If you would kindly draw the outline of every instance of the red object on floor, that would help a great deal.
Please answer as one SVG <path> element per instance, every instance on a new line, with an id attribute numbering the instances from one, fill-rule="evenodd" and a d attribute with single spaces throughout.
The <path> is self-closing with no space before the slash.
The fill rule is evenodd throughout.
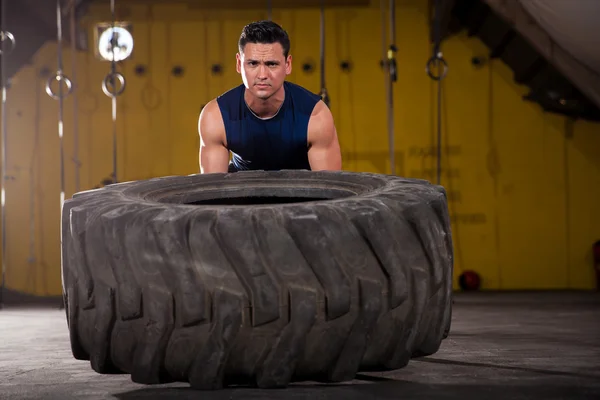
<path id="1" fill-rule="evenodd" d="M 478 273 L 471 270 L 467 270 L 462 273 L 459 277 L 459 285 L 463 291 L 470 291 L 479 290 L 481 283 L 481 279 Z"/>

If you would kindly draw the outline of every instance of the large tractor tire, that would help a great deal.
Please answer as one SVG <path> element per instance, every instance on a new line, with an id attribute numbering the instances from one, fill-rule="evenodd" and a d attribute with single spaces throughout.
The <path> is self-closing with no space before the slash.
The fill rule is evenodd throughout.
<path id="1" fill-rule="evenodd" d="M 365 173 L 296 171 L 265 172 L 261 171 L 169 177 L 117 184 L 76 194 L 64 203 L 62 218 L 62 279 L 72 353 L 77 360 L 88 360 L 97 373 L 127 373 L 135 383 L 152 384 L 182 381 L 200 389 L 217 389 L 229 385 L 254 385 L 265 388 L 287 386 L 290 382 L 305 381 L 335 382 L 352 380 L 358 372 L 398 369 L 406 365 L 412 357 L 434 354 L 450 331 L 453 255 L 446 194 L 443 188 L 421 180 Z"/>

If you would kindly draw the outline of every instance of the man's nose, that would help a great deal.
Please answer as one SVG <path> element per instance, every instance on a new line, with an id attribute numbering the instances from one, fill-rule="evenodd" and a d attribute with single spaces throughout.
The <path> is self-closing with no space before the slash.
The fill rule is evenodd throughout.
<path id="1" fill-rule="evenodd" d="M 267 67 L 263 64 L 264 65 L 260 65 L 259 68 L 258 77 L 261 79 L 266 79 L 267 77 Z"/>

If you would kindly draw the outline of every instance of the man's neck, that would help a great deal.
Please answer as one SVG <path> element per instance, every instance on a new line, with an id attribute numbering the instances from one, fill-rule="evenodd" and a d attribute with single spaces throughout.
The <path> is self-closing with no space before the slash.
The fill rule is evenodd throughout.
<path id="1" fill-rule="evenodd" d="M 277 115 L 285 99 L 285 93 L 283 85 L 280 90 L 268 99 L 263 100 L 254 96 L 247 90 L 245 90 L 244 99 L 248 107 L 257 117 L 267 119 Z"/>

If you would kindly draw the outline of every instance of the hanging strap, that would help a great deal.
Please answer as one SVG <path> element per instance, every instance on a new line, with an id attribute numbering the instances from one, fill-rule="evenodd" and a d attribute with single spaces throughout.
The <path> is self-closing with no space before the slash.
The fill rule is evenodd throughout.
<path id="1" fill-rule="evenodd" d="M 443 56 L 441 49 L 441 0 L 435 0 L 435 4 L 433 28 L 433 53 L 426 66 L 426 70 L 430 78 L 437 81 L 437 154 L 436 183 L 441 185 L 441 176 L 442 144 L 442 80 L 446 77 L 448 70 L 448 66 Z M 434 66 L 438 66 L 438 76 L 433 71 Z M 441 73 L 439 73 L 440 65 L 442 69 Z"/>
<path id="2" fill-rule="evenodd" d="M 396 59 L 397 47 L 395 43 L 396 35 L 395 0 L 389 0 L 389 21 L 390 25 L 389 34 L 389 38 L 390 44 L 387 53 L 388 64 L 391 83 L 395 83 L 397 80 L 397 66 Z"/>
<path id="3" fill-rule="evenodd" d="M 126 86 L 125 76 L 116 70 L 116 66 L 115 49 L 118 45 L 118 40 L 115 34 L 116 17 L 115 14 L 115 0 L 110 0 L 110 10 L 112 18 L 112 30 L 111 45 L 112 55 L 110 72 L 105 77 L 102 83 L 102 89 L 105 95 L 112 99 L 112 114 L 113 136 L 113 183 L 118 183 L 117 172 L 117 97 L 121 95 L 124 91 Z M 117 79 L 119 82 L 119 87 L 117 90 Z"/>
<path id="4" fill-rule="evenodd" d="M 395 0 L 389 0 L 387 7 L 385 0 L 380 0 L 381 32 L 382 58 L 381 62 L 384 70 L 387 110 L 388 150 L 389 148 L 390 174 L 396 175 L 395 144 L 394 113 L 394 103 L 393 86 L 397 79 L 397 71 L 395 58 L 397 50 L 395 43 Z M 386 39 L 388 35 L 386 31 L 386 13 L 389 12 L 389 38 L 390 43 L 388 47 Z"/>
<path id="5" fill-rule="evenodd" d="M 57 0 L 56 5 L 57 42 L 57 72 L 47 80 L 45 89 L 47 94 L 52 98 L 58 101 L 59 105 L 58 114 L 58 130 L 60 153 L 59 159 L 60 167 L 60 203 L 61 211 L 65 196 L 65 180 L 64 157 L 64 146 L 63 139 L 64 133 L 63 112 L 63 99 L 72 92 L 72 81 L 63 73 L 62 46 L 62 14 L 60 0 Z M 54 92 L 52 85 L 54 81 L 58 81 L 58 93 Z M 63 87 L 63 81 L 66 86 L 67 90 L 65 94 Z"/>
<path id="6" fill-rule="evenodd" d="M 56 7 L 57 48 L 57 72 L 46 81 L 45 91 L 51 98 L 58 101 L 58 126 L 59 148 L 60 180 L 60 207 L 61 213 L 65 197 L 65 177 L 64 154 L 64 98 L 70 95 L 73 91 L 73 86 L 71 80 L 64 74 L 63 67 L 63 56 L 62 13 L 61 0 L 56 0 Z M 35 219 L 31 218 L 32 224 L 30 234 L 30 262 L 33 262 L 34 257 L 33 246 L 35 234 L 33 223 Z M 52 84 L 58 82 L 58 87 L 57 92 L 53 89 Z M 33 191 L 33 180 L 31 182 Z M 66 93 L 63 86 L 66 86 Z M 33 200 L 31 203 L 33 208 Z"/>
<path id="7" fill-rule="evenodd" d="M 441 47 L 441 0 L 435 0 L 434 11 L 433 34 L 433 42 L 434 40 L 432 56 L 429 59 L 426 65 L 426 71 L 430 78 L 437 81 L 444 79 L 448 71 L 448 65 L 442 54 Z M 438 75 L 434 74 L 433 67 L 438 66 L 442 64 L 442 72 Z"/>
<path id="8" fill-rule="evenodd" d="M 387 81 L 389 87 L 387 92 L 388 100 L 388 141 L 390 165 L 390 175 L 396 175 L 395 145 L 395 136 L 394 101 L 393 88 L 394 84 L 397 80 L 397 69 L 396 58 L 397 48 L 395 44 L 396 33 L 395 0 L 389 0 L 389 36 L 390 44 L 387 52 L 388 68 L 388 73 L 389 77 Z"/>
<path id="9" fill-rule="evenodd" d="M 76 75 L 77 68 L 76 23 L 76 2 L 71 2 L 70 16 L 71 68 L 71 72 L 73 83 L 73 102 L 72 100 L 73 108 L 73 152 L 72 161 L 75 167 L 75 185 L 74 192 L 80 192 L 80 173 L 81 163 L 79 159 L 79 144 L 78 113 L 79 115 L 77 96 L 77 90 L 76 90 L 78 83 Z"/>
<path id="10" fill-rule="evenodd" d="M 321 97 L 325 104 L 329 107 L 330 105 L 330 100 L 326 86 L 325 77 L 325 0 L 321 0 L 320 15 L 320 58 L 321 88 L 320 93 Z"/>

